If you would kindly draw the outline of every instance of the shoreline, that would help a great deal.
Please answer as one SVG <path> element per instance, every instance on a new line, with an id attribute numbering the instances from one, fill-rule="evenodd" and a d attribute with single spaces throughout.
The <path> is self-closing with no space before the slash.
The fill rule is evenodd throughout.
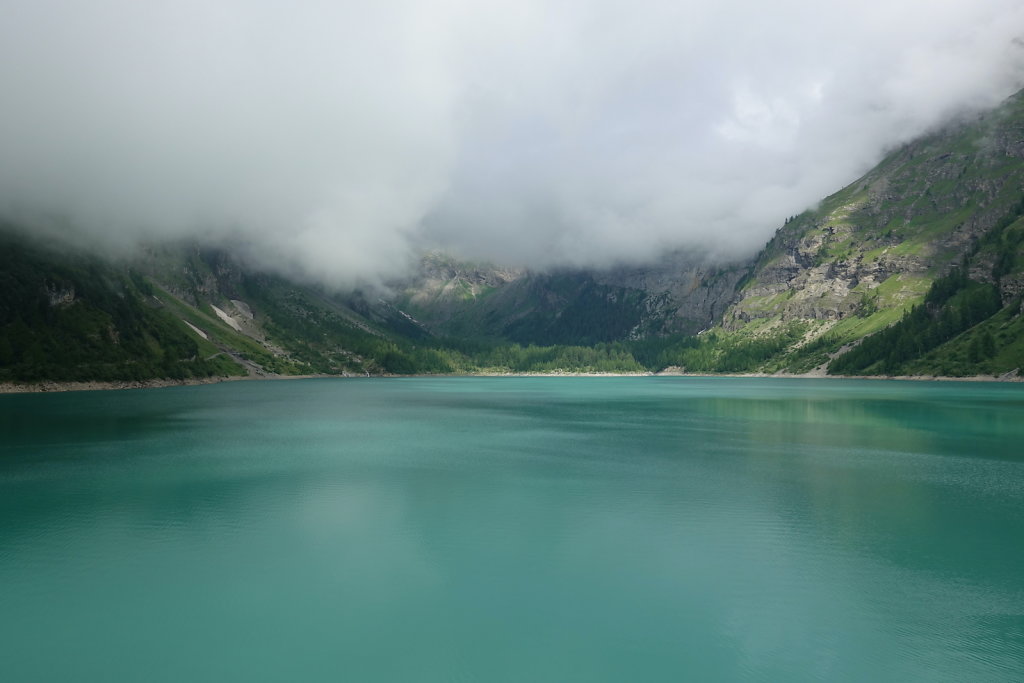
<path id="1" fill-rule="evenodd" d="M 672 377 L 716 377 L 751 378 L 806 379 L 843 380 L 875 380 L 898 381 L 936 382 L 979 382 L 1002 383 L 1017 383 L 1024 382 L 1024 377 L 1018 375 L 1008 376 L 979 375 L 959 377 L 949 376 L 917 375 L 831 375 L 820 373 L 666 373 L 653 373 L 657 376 Z"/>
<path id="2" fill-rule="evenodd" d="M 217 384 L 227 382 L 250 381 L 268 381 L 335 377 L 340 379 L 343 375 L 271 375 L 267 376 L 227 376 L 203 378 L 171 379 L 158 379 L 131 381 L 68 381 L 48 380 L 32 383 L 0 382 L 0 394 L 53 393 L 81 391 L 99 391 L 144 389 Z"/>
<path id="3" fill-rule="evenodd" d="M 692 373 L 673 371 L 618 373 L 555 372 L 549 373 L 481 373 L 421 375 L 375 375 L 370 378 L 434 378 L 483 377 L 491 378 L 510 377 L 548 377 L 552 378 L 583 377 L 679 377 L 712 378 L 717 377 L 744 378 L 855 380 L 880 380 L 934 382 L 972 382 L 1017 383 L 1024 382 L 1024 377 L 1010 373 L 1000 376 L 985 375 L 961 377 L 935 376 L 845 376 L 816 373 L 791 374 L 787 373 Z M 305 375 L 230 376 L 205 378 L 171 379 L 158 379 L 138 381 L 97 381 L 77 382 L 50 380 L 34 383 L 0 382 L 0 394 L 57 393 L 63 392 L 124 390 L 206 385 L 240 381 L 270 381 L 308 379 L 368 379 L 360 375 L 310 374 Z"/>

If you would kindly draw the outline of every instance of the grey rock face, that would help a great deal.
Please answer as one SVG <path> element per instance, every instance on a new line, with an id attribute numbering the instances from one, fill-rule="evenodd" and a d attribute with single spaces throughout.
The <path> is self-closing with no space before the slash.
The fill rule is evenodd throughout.
<path id="1" fill-rule="evenodd" d="M 694 334 L 709 328 L 720 321 L 727 308 L 736 300 L 736 285 L 752 265 L 752 259 L 716 264 L 708 254 L 700 251 L 673 251 L 656 263 L 621 267 L 592 272 L 593 279 L 598 283 L 638 290 L 644 293 L 644 311 L 642 323 L 634 336 L 658 335 L 676 333 Z"/>
<path id="2" fill-rule="evenodd" d="M 553 325 L 570 310 L 586 305 L 600 308 L 610 329 L 625 330 L 621 338 L 637 338 L 675 333 L 694 334 L 715 325 L 735 298 L 736 284 L 746 274 L 751 262 L 735 262 L 724 265 L 712 264 L 704 253 L 675 251 L 655 263 L 594 270 L 575 269 L 546 273 L 476 264 L 463 264 L 438 254 L 425 255 L 419 273 L 405 282 L 392 284 L 393 295 L 388 302 L 400 308 L 408 308 L 415 317 L 435 333 L 444 335 L 471 332 L 484 336 L 503 336 L 523 318 L 550 319 Z"/>
<path id="3" fill-rule="evenodd" d="M 819 209 L 802 215 L 779 230 L 761 255 L 750 279 L 743 284 L 737 301 L 724 315 L 723 326 L 736 330 L 753 321 L 838 321 L 853 315 L 869 315 L 875 306 L 894 307 L 921 295 L 929 282 L 975 251 L 979 240 L 1007 215 L 1024 185 L 1024 130 L 1021 126 L 1024 93 L 1017 94 L 997 111 L 946 128 L 897 150 L 864 177 L 824 201 Z M 970 276 L 979 280 L 991 280 L 991 265 L 981 260 Z M 1012 280 L 1003 284 L 1004 296 L 1012 296 L 1018 285 Z"/>

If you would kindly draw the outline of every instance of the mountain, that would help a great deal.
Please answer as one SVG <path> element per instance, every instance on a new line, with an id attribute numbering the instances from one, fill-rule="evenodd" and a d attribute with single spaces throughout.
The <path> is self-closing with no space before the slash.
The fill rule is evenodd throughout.
<path id="1" fill-rule="evenodd" d="M 419 321 L 433 334 L 444 337 L 466 337 L 508 341 L 526 344 L 590 344 L 673 334 L 695 334 L 713 325 L 722 315 L 736 285 L 749 267 L 749 263 L 711 264 L 706 255 L 679 251 L 667 254 L 654 264 L 598 270 L 564 270 L 542 273 L 483 264 L 461 263 L 441 253 L 427 254 L 421 261 L 419 271 L 407 280 L 391 285 L 396 294 L 390 302 Z"/>
<path id="2" fill-rule="evenodd" d="M 760 254 L 719 326 L 724 337 L 736 340 L 794 339 L 787 347 L 760 366 L 759 370 L 806 370 L 900 320 L 917 306 L 934 322 L 958 307 L 971 309 L 936 337 L 915 339 L 911 347 L 883 362 L 851 362 L 863 350 L 829 364 L 832 372 L 863 374 L 961 374 L 1010 372 L 1024 363 L 1016 349 L 1020 334 L 1016 323 L 1024 281 L 1022 246 L 1024 203 L 1024 93 L 1018 93 L 996 110 L 956 124 L 895 150 L 869 173 L 822 202 L 819 207 L 787 222 Z M 969 330 L 981 323 L 995 335 L 997 349 L 983 362 L 961 362 L 960 345 L 975 334 Z"/>
<path id="3" fill-rule="evenodd" d="M 267 377 L 306 374 L 375 374 L 408 371 L 414 355 L 417 371 L 449 371 L 448 366 L 435 363 L 428 349 L 418 354 L 407 353 L 418 329 L 396 312 L 373 321 L 316 289 L 267 274 L 247 270 L 222 250 L 200 248 L 194 245 L 162 245 L 127 261 L 116 262 L 88 253 L 43 244 L 8 229 L 0 234 L 0 285 L 5 293 L 0 306 L 0 381 L 145 381 L 159 378 L 188 379 L 250 375 Z"/>
<path id="4" fill-rule="evenodd" d="M 852 375 L 1009 375 L 1024 365 L 1024 104 L 1020 92 L 994 111 L 964 119 L 891 152 L 879 165 L 814 208 L 785 222 L 761 252 L 746 262 L 717 263 L 701 252 L 670 252 L 651 264 L 544 272 L 462 262 L 440 253 L 425 254 L 415 272 L 380 291 L 334 292 L 248 267 L 228 249 L 186 244 L 153 245 L 129 259 L 112 260 L 77 249 L 43 244 L 15 226 L 0 227 L 0 382 L 183 379 L 252 375 L 595 371 L 657 371 L 670 367 L 692 372 L 830 373 Z"/>
<path id="5" fill-rule="evenodd" d="M 945 375 L 1006 374 L 1024 365 L 1019 310 L 1024 281 L 1021 216 L 1024 198 L 1024 91 L 991 112 L 966 118 L 891 152 L 879 165 L 808 212 L 788 219 L 762 251 L 748 263 L 714 264 L 700 254 L 673 253 L 642 267 L 541 274 L 457 263 L 439 254 L 426 258 L 418 276 L 399 288 L 393 304 L 411 313 L 435 334 L 494 338 L 523 343 L 556 344 L 634 340 L 630 352 L 651 371 L 673 365 L 694 372 L 830 372 L 838 374 L 914 374 Z"/>
<path id="6" fill-rule="evenodd" d="M 240 367 L 219 355 L 219 348 L 205 339 L 199 339 L 177 318 L 168 313 L 152 285 L 135 270 L 115 267 L 97 256 L 79 252 L 59 252 L 9 232 L 0 233 L 0 343 L 0 380 L 36 381 L 46 379 L 75 381 L 106 380 L 136 381 L 164 377 L 181 379 L 241 373 Z"/>

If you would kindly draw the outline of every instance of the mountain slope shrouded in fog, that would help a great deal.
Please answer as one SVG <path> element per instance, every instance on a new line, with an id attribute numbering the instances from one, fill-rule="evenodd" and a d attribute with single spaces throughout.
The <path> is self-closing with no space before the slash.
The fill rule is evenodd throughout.
<path id="1" fill-rule="evenodd" d="M 1024 85 L 1024 5 L 1017 0 L 845 0 L 792 0 L 781 6 L 740 0 L 597 0 L 552 4 L 543 0 L 322 2 L 297 7 L 281 0 L 153 0 L 142 5 L 124 0 L 6 0 L 0 7 L 0 216 L 47 234 L 64 233 L 120 257 L 145 244 L 180 240 L 222 245 L 262 270 L 334 288 L 364 287 L 403 277 L 424 251 L 441 251 L 459 259 L 541 271 L 643 266 L 673 252 L 709 254 L 715 262 L 752 257 L 780 223 L 874 166 L 893 147 L 994 105 Z"/>
<path id="2" fill-rule="evenodd" d="M 333 289 L 264 270 L 242 243 L 162 242 L 116 260 L 69 246 L 57 247 L 13 224 L 4 227 L 2 268 L 4 297 L 0 303 L 0 381 L 181 379 L 231 375 L 462 373 L 466 372 L 657 371 L 673 366 L 692 372 L 826 372 L 851 375 L 1003 375 L 1024 367 L 1024 323 L 1020 312 L 1024 284 L 1024 93 L 1018 93 L 993 110 L 958 122 L 893 150 L 878 166 L 810 210 L 789 219 L 754 258 L 725 261 L 708 250 L 670 250 L 644 265 L 539 270 L 466 262 L 432 250 L 414 268 L 378 287 Z"/>

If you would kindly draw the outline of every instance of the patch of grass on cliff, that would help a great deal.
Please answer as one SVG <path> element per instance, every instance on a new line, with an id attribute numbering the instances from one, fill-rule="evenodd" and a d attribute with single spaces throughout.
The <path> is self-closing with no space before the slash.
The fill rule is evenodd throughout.
<path id="1" fill-rule="evenodd" d="M 878 298 L 878 306 L 884 308 L 898 308 L 902 310 L 921 300 L 933 282 L 933 278 L 904 274 L 896 274 L 886 279 L 874 290 Z"/>
<path id="2" fill-rule="evenodd" d="M 848 317 L 838 323 L 832 328 L 832 332 L 841 338 L 850 341 L 868 335 L 885 328 L 899 320 L 906 311 L 896 308 L 891 308 L 878 311 L 864 318 L 854 317 Z"/>
<path id="3" fill-rule="evenodd" d="M 777 294 L 760 297 L 747 297 L 742 300 L 741 304 L 743 310 L 753 313 L 765 313 L 775 311 L 780 305 L 793 298 L 795 291 L 791 288 Z"/>
<path id="4" fill-rule="evenodd" d="M 829 374 L 897 375 L 907 373 L 909 364 L 994 315 L 1001 307 L 998 291 L 992 284 L 970 281 L 964 268 L 955 268 L 950 273 L 934 282 L 926 295 L 922 305 L 913 307 L 894 325 L 865 338 L 861 344 L 833 360 L 828 367 Z"/>
<path id="5" fill-rule="evenodd" d="M 851 291 L 862 293 L 865 313 L 844 318 L 831 327 L 828 334 L 836 339 L 838 346 L 881 330 L 899 321 L 912 306 L 921 301 L 932 281 L 930 278 L 898 274 L 889 277 L 876 288 L 870 289 L 862 285 Z"/>

